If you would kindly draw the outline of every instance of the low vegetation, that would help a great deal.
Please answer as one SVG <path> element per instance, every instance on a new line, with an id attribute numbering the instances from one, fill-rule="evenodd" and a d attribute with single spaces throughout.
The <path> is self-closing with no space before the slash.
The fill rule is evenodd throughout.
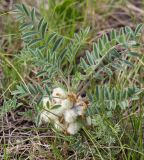
<path id="1" fill-rule="evenodd" d="M 144 80 L 143 73 L 144 69 L 143 42 L 143 20 L 136 17 L 144 12 L 141 8 L 137 8 L 138 4 L 118 1 L 109 3 L 109 1 L 83 1 L 63 0 L 60 2 L 57 0 L 51 1 L 38 4 L 39 8 L 24 4 L 16 4 L 10 14 L 12 19 L 8 20 L 8 25 L 4 23 L 5 28 L 2 36 L 0 53 L 1 65 L 0 74 L 1 78 L 0 85 L 0 91 L 1 95 L 0 104 L 0 123 L 1 127 L 0 132 L 1 142 L 0 147 L 1 159 L 13 159 L 83 159 L 87 160 L 95 159 L 106 160 L 104 159 L 143 160 L 144 158 L 143 128 L 144 122 L 144 115 L 143 111 L 144 101 L 143 97 L 144 93 Z M 120 15 L 115 16 L 123 10 L 124 14 L 129 16 L 121 23 Z M 9 26 L 10 22 L 15 20 L 15 26 Z M 130 16 L 128 10 L 130 7 L 132 11 Z M 95 18 L 97 18 L 97 24 L 95 24 Z M 101 5 L 105 10 L 100 9 Z M 6 12 L 0 15 L 5 16 Z M 131 18 L 134 21 L 128 22 Z M 109 22 L 114 22 L 111 26 Z M 118 20 L 116 23 L 114 19 Z"/>

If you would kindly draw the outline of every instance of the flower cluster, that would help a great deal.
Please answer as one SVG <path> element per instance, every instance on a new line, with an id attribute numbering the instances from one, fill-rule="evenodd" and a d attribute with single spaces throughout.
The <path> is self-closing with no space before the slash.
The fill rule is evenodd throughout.
<path id="1" fill-rule="evenodd" d="M 45 123 L 53 123 L 54 126 L 57 130 L 69 133 L 70 134 L 75 134 L 80 130 L 81 126 L 80 121 L 81 119 L 85 119 L 86 121 L 85 114 L 86 108 L 88 107 L 88 103 L 85 99 L 80 96 L 75 95 L 77 94 L 66 92 L 64 89 L 60 88 L 54 88 L 52 93 L 52 97 L 51 101 L 49 97 L 47 97 L 43 98 L 43 109 L 40 115 L 40 124 Z"/>

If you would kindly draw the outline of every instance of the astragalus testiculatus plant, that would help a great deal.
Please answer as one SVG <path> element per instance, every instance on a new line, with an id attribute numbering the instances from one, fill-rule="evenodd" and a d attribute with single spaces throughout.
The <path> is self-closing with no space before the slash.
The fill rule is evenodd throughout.
<path id="1" fill-rule="evenodd" d="M 71 92 L 66 92 L 64 89 L 60 88 L 54 88 L 52 94 L 52 98 L 46 97 L 43 98 L 43 109 L 41 113 L 40 114 L 40 124 L 47 123 L 52 123 L 57 130 L 69 133 L 70 134 L 75 134 L 79 131 L 81 127 L 81 123 L 80 122 L 81 120 L 86 121 L 87 121 L 87 118 L 85 116 L 85 112 L 88 106 L 88 101 L 80 96 L 78 96 L 75 94 Z"/>
<path id="2" fill-rule="evenodd" d="M 129 27 L 124 27 L 119 30 L 111 29 L 109 33 L 100 34 L 98 39 L 90 39 L 91 28 L 78 29 L 72 38 L 67 37 L 58 31 L 54 32 L 47 21 L 43 18 L 39 17 L 39 14 L 35 13 L 35 9 L 30 9 L 23 5 L 17 5 L 17 13 L 24 46 L 21 52 L 18 56 L 22 67 L 26 67 L 28 64 L 26 77 L 16 86 L 16 90 L 12 92 L 15 98 L 18 102 L 22 102 L 25 110 L 24 115 L 28 117 L 35 125 L 36 134 L 44 131 L 45 137 L 40 137 L 40 141 L 43 146 L 46 144 L 52 153 L 65 152 L 65 148 L 68 148 L 67 152 L 70 157 L 64 159 L 75 159 L 70 155 L 76 153 L 76 159 L 84 159 L 87 151 L 91 160 L 91 157 L 97 155 L 94 159 L 120 159 L 122 157 L 112 158 L 113 149 L 115 154 L 120 153 L 124 150 L 128 151 L 127 144 L 121 144 L 130 138 L 130 144 L 139 144 L 139 139 L 133 142 L 131 136 L 136 137 L 132 133 L 139 131 L 140 127 L 136 127 L 131 133 L 131 126 L 128 124 L 131 120 L 132 116 L 137 114 L 134 109 L 139 108 L 142 97 L 143 88 L 140 88 L 141 85 L 137 73 L 142 71 L 143 63 L 142 50 L 143 46 L 141 32 L 144 24 L 140 24 L 132 29 Z M 141 125 L 141 121 L 137 121 L 137 115 L 132 123 L 132 127 L 137 123 Z M 130 153 L 139 146 L 136 145 L 136 148 L 131 148 Z M 44 123 L 47 125 L 38 127 Z M 66 147 L 63 144 L 69 143 Z M 130 137 L 126 133 L 129 132 Z M 84 94 L 87 97 L 83 98 Z"/>

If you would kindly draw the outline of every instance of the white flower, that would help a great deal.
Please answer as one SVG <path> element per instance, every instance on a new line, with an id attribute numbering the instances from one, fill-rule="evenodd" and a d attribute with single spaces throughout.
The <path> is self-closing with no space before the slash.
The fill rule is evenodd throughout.
<path id="1" fill-rule="evenodd" d="M 48 111 L 45 111 L 45 110 L 41 112 L 40 117 L 40 121 L 41 123 L 39 124 L 44 123 L 49 123 L 50 121 L 54 121 L 58 119 L 58 116 L 57 116 L 52 113 Z"/>
<path id="2" fill-rule="evenodd" d="M 61 117 L 65 111 L 66 110 L 72 107 L 72 103 L 67 99 L 66 99 L 62 101 L 61 105 L 57 108 L 53 109 L 55 108 L 50 109 L 49 111 L 50 113 L 48 114 L 56 115 L 57 117 Z M 53 117 L 53 116 L 52 115 L 52 117 Z"/>
<path id="3" fill-rule="evenodd" d="M 63 100 L 61 104 L 61 108 L 63 108 L 63 110 L 69 109 L 73 107 L 73 102 L 68 99 L 64 99 L 66 100 Z"/>
<path id="4" fill-rule="evenodd" d="M 85 110 L 87 106 L 82 100 L 78 100 L 75 105 L 74 108 L 78 115 L 82 116 L 83 115 L 84 115 Z"/>
<path id="5" fill-rule="evenodd" d="M 75 106 L 75 108 L 74 108 L 76 113 L 81 116 L 84 114 L 84 110 L 82 106 Z"/>
<path id="6" fill-rule="evenodd" d="M 64 101 L 63 99 L 61 106 L 57 107 L 59 108 L 52 109 L 54 108 L 50 109 L 47 109 L 42 111 L 40 115 L 40 121 L 43 123 L 49 123 L 50 121 L 54 121 L 58 119 L 58 118 L 62 116 L 65 111 L 66 110 L 72 107 L 72 101 L 71 103 L 69 99 L 65 99 Z M 44 102 L 43 102 L 45 106 L 43 107 L 46 107 L 46 104 L 45 103 L 50 100 L 48 99 L 44 99 Z"/>
<path id="7" fill-rule="evenodd" d="M 70 123 L 74 122 L 76 119 L 78 115 L 77 114 L 74 109 L 69 109 L 65 111 L 64 114 L 64 118 L 65 122 Z"/>
<path id="8" fill-rule="evenodd" d="M 66 94 L 65 90 L 64 90 L 61 88 L 57 88 L 53 89 L 52 97 L 54 97 L 52 99 L 55 104 L 56 105 L 60 105 L 63 99 L 66 98 Z"/>
<path id="9" fill-rule="evenodd" d="M 76 134 L 80 129 L 80 124 L 77 122 L 73 122 L 75 123 L 70 123 L 67 129 L 67 132 L 72 135 Z"/>
<path id="10" fill-rule="evenodd" d="M 51 102 L 49 98 L 50 97 L 44 97 L 42 101 L 43 103 L 43 107 L 46 109 L 48 109 L 48 106 L 47 106 L 49 102 L 49 108 L 51 106 Z"/>
<path id="11" fill-rule="evenodd" d="M 40 114 L 39 121 L 39 125 L 43 125 L 41 124 L 45 123 L 43 124 L 48 123 L 50 122 L 48 116 L 47 115 L 47 111 L 42 111 Z"/>
<path id="12" fill-rule="evenodd" d="M 78 121 L 78 116 L 83 116 L 85 113 L 85 109 L 87 108 L 87 104 L 81 96 L 77 97 L 77 95 L 76 94 L 71 92 L 69 93 L 64 90 L 61 88 L 54 88 L 52 94 L 52 100 L 49 99 L 49 97 L 44 97 L 43 100 L 43 105 L 44 109 L 42 111 L 40 115 L 40 124 L 43 123 L 52 123 L 57 130 L 62 131 L 66 131 L 70 134 L 73 135 L 77 133 L 80 129 L 81 127 L 79 122 Z M 91 125 L 91 117 L 85 117 L 85 122 L 87 126 Z M 62 122 L 59 121 L 59 117 L 62 121 Z"/>
<path id="13" fill-rule="evenodd" d="M 63 110 L 61 106 L 55 109 L 52 109 L 50 110 L 51 114 L 58 116 L 62 116 Z"/>
<path id="14" fill-rule="evenodd" d="M 39 125 L 43 124 L 44 122 L 44 124 L 52 122 L 53 123 L 55 128 L 60 131 L 63 131 L 64 129 L 64 125 L 63 124 L 59 122 L 58 117 L 54 115 L 54 114 L 47 111 L 43 111 L 40 116 L 40 120 Z"/>

